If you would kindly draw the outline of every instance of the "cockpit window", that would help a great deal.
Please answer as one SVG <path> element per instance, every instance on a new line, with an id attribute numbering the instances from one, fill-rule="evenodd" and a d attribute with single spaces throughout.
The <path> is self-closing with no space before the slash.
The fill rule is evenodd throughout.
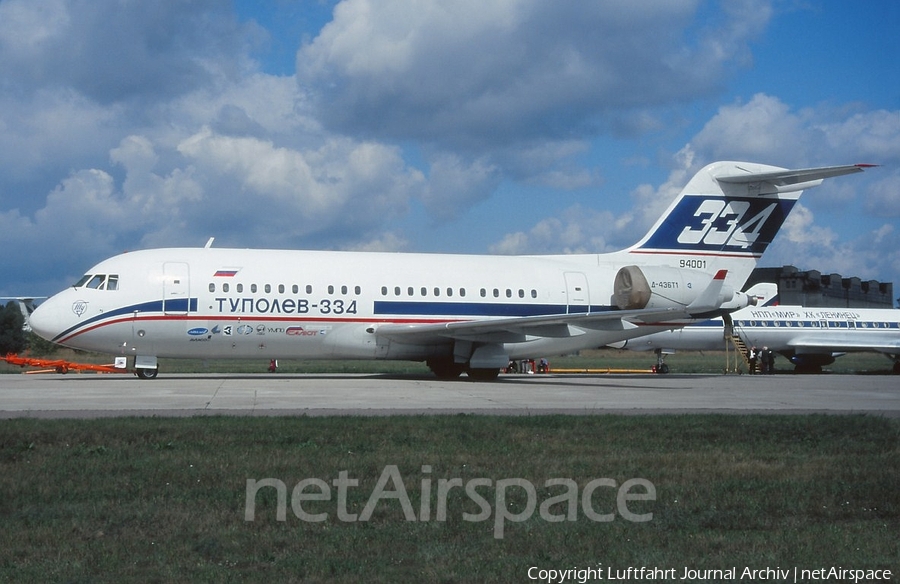
<path id="1" fill-rule="evenodd" d="M 105 280 L 105 276 L 101 275 L 95 275 L 87 282 L 86 287 L 93 289 L 102 289 L 102 286 Z"/>
<path id="2" fill-rule="evenodd" d="M 118 275 L 100 275 L 102 274 L 93 275 L 89 274 L 82 277 L 74 286 L 76 288 L 86 287 L 86 288 L 102 290 L 118 290 Z"/>

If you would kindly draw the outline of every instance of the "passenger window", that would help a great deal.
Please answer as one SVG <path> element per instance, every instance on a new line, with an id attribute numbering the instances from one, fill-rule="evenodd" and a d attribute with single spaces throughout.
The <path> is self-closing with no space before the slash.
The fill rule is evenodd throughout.
<path id="1" fill-rule="evenodd" d="M 348 287 L 345 285 L 344 284 L 341 288 L 341 294 L 346 295 L 348 292 Z"/>
<path id="2" fill-rule="evenodd" d="M 361 290 L 360 286 L 356 286 L 354 290 L 357 295 L 361 294 Z"/>
<path id="3" fill-rule="evenodd" d="M 278 291 L 281 295 L 282 294 L 285 292 L 285 287 L 283 284 L 279 284 L 278 287 Z"/>
<path id="4" fill-rule="evenodd" d="M 312 285 L 307 285 L 306 288 L 306 292 L 307 294 L 311 294 L 313 292 L 313 288 Z"/>
<path id="5" fill-rule="evenodd" d="M 243 293 L 243 285 L 242 283 L 238 283 L 236 286 L 236 289 L 238 293 Z"/>
<path id="6" fill-rule="evenodd" d="M 209 286 L 209 291 L 210 293 L 214 293 L 215 291 L 215 283 L 210 283 Z"/>
<path id="7" fill-rule="evenodd" d="M 295 284 L 293 285 L 292 286 L 292 293 L 297 294 L 299 291 L 299 286 Z"/>
<path id="8" fill-rule="evenodd" d="M 251 293 L 256 293 L 257 291 L 257 285 L 252 283 L 250 287 Z"/>
<path id="9" fill-rule="evenodd" d="M 327 289 L 329 295 L 334 294 L 334 287 L 333 285 L 329 285 Z"/>
<path id="10" fill-rule="evenodd" d="M 271 291 L 272 289 L 270 284 L 266 284 L 264 287 L 265 293 L 271 293 Z"/>
<path id="11" fill-rule="evenodd" d="M 229 291 L 229 284 L 227 283 L 223 283 L 222 287 L 223 293 L 228 293 Z"/>

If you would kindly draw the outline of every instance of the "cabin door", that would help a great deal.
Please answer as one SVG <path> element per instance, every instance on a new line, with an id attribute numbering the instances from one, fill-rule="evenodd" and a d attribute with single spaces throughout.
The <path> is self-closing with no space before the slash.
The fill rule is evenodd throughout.
<path id="1" fill-rule="evenodd" d="M 187 263 L 175 262 L 166 262 L 164 266 L 163 297 L 163 312 L 167 315 L 187 315 L 189 308 L 189 267 Z"/>
<path id="2" fill-rule="evenodd" d="M 586 313 L 590 311 L 589 292 L 587 280 L 585 274 L 580 272 L 565 272 L 564 276 L 565 278 L 567 297 L 567 314 Z"/>

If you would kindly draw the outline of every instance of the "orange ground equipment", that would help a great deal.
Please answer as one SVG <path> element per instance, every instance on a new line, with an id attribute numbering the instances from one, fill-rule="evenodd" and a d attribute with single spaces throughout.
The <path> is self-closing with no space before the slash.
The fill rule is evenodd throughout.
<path id="1" fill-rule="evenodd" d="M 21 367 L 35 367 L 39 370 L 26 371 L 27 374 L 42 373 L 60 373 L 64 374 L 70 371 L 91 371 L 101 373 L 131 373 L 125 368 L 121 368 L 114 365 L 102 365 L 73 362 L 59 359 L 55 360 L 23 357 L 13 354 L 7 354 L 3 359 L 8 363 L 12 365 L 17 365 Z"/>

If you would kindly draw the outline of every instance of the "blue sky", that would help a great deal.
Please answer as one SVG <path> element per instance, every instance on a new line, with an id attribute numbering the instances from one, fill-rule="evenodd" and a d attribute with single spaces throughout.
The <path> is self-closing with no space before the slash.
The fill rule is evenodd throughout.
<path id="1" fill-rule="evenodd" d="M 866 162 L 882 165 L 862 175 L 838 178 L 806 193 L 761 265 L 785 265 L 900 283 L 900 2 L 879 0 L 862 3 L 791 0 L 664 0 L 551 3 L 532 0 L 426 2 L 409 0 L 132 2 L 123 0 L 0 0 L 0 246 L 0 295 L 49 295 L 69 284 L 96 262 L 125 250 L 165 246 L 201 246 L 213 235 L 217 246 L 487 253 L 607 252 L 635 243 L 696 170 L 714 160 L 729 159 L 796 167 Z"/>

